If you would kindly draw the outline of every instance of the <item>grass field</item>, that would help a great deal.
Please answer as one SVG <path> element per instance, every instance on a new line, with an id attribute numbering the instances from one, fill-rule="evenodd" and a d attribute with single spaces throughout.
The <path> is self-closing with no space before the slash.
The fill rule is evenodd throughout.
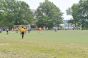
<path id="1" fill-rule="evenodd" d="M 79 30 L 81 31 L 60 31 L 56 32 L 52 31 L 41 31 L 43 32 L 32 31 L 32 32 L 28 34 L 29 33 L 25 34 L 25 35 L 24 39 L 21 39 L 20 33 L 10 32 L 9 33 L 7 36 L 5 32 L 4 32 L 0 34 L 0 58 L 88 58 L 88 31 L 84 30 L 84 31 Z"/>

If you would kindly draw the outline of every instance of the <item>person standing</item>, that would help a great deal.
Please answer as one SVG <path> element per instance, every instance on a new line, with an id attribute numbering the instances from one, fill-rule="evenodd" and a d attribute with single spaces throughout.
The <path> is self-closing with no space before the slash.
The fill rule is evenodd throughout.
<path id="1" fill-rule="evenodd" d="M 6 32 L 8 36 L 9 29 L 7 27 Z"/>
<path id="2" fill-rule="evenodd" d="M 2 33 L 2 29 L 0 27 L 0 33 Z"/>
<path id="3" fill-rule="evenodd" d="M 40 26 L 39 31 L 39 32 L 43 30 L 42 29 Z"/>
<path id="4" fill-rule="evenodd" d="M 24 37 L 24 33 L 25 35 L 26 30 L 23 26 L 20 30 L 22 36 L 22 40 Z"/>
<path id="5" fill-rule="evenodd" d="M 56 26 L 52 28 L 55 30 L 53 31 L 57 32 L 58 28 Z"/>

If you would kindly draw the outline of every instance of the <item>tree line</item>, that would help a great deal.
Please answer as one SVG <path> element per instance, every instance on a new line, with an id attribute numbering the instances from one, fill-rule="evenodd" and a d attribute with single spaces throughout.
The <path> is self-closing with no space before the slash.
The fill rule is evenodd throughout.
<path id="1" fill-rule="evenodd" d="M 76 27 L 79 27 L 83 30 L 87 30 L 88 28 L 88 0 L 80 0 L 79 3 L 75 4 L 70 8 L 67 10 L 67 14 L 74 16 L 73 17 L 73 19 L 71 21 L 70 19 L 68 23 L 70 23 Z"/>
<path id="2" fill-rule="evenodd" d="M 44 1 L 46 2 L 40 3 L 40 5 L 35 12 L 35 13 L 32 12 L 29 5 L 26 3 L 22 1 L 12 0 L 0 0 L 0 27 L 4 27 L 2 26 L 6 27 L 4 26 L 9 27 L 13 27 L 15 25 L 21 25 L 34 24 L 38 27 L 47 27 L 52 28 L 54 26 L 58 26 L 62 23 L 63 23 L 62 13 L 58 7 L 51 2 L 47 0 Z"/>

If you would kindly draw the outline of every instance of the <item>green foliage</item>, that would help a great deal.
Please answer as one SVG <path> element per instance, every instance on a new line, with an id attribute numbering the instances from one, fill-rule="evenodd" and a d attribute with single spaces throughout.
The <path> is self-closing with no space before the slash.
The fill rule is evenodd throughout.
<path id="1" fill-rule="evenodd" d="M 82 27 L 82 29 L 88 29 L 88 0 L 80 0 L 80 15 L 81 19 L 80 19 Z"/>
<path id="2" fill-rule="evenodd" d="M 0 19 L 0 25 L 5 26 L 10 26 L 23 24 L 27 24 L 31 23 L 31 22 L 33 18 L 32 12 L 30 11 L 29 7 L 25 2 L 13 0 L 0 0 L 0 11 L 1 9 L 0 16 L 1 14 Z M 3 12 L 2 13 L 2 11 L 3 11 Z"/>
<path id="3" fill-rule="evenodd" d="M 71 8 L 73 19 L 73 20 L 74 23 L 72 23 L 76 25 L 74 26 L 81 26 L 83 30 L 84 29 L 88 29 L 88 0 L 79 0 L 81 1 L 77 4 L 74 4 Z"/>
<path id="4" fill-rule="evenodd" d="M 55 25 L 58 25 L 62 23 L 62 13 L 61 13 L 59 8 L 58 8 L 51 2 L 47 0 L 45 0 L 45 2 L 40 4 L 40 5 L 37 10 L 35 14 L 36 14 L 37 23 L 35 23 L 39 26 L 37 27 L 41 27 L 45 26 L 51 28 Z"/>
<path id="5" fill-rule="evenodd" d="M 72 9 L 72 14 L 74 21 L 73 19 L 73 24 L 75 24 L 75 27 L 79 26 L 80 22 L 79 21 L 80 17 L 79 16 L 79 5 L 78 4 L 74 4 L 71 9 Z"/>

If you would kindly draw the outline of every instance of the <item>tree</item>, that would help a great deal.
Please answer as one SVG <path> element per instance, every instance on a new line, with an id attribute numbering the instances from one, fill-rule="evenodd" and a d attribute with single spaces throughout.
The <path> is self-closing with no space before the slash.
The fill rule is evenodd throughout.
<path id="1" fill-rule="evenodd" d="M 58 25 L 61 24 L 63 22 L 62 17 L 62 13 L 61 13 L 59 8 L 51 2 L 47 0 L 44 1 L 46 2 L 40 3 L 40 5 L 35 13 L 36 15 L 35 14 L 37 22 L 36 23 L 38 27 L 42 27 L 45 26 L 51 28 L 56 25 L 60 26 Z"/>
<path id="2" fill-rule="evenodd" d="M 0 13 L 1 16 L 0 21 L 0 25 L 7 26 L 20 25 L 24 24 L 28 24 L 32 22 L 33 17 L 32 12 L 31 12 L 29 7 L 27 3 L 26 5 L 26 3 L 22 1 L 10 0 L 0 0 L 0 10 L 4 11 Z"/>
<path id="3" fill-rule="evenodd" d="M 80 17 L 81 19 L 80 20 L 82 28 L 83 29 L 88 29 L 88 0 L 80 0 L 79 4 L 80 3 L 79 7 L 80 5 Z"/>
<path id="4" fill-rule="evenodd" d="M 81 1 L 77 4 L 74 4 L 71 8 L 72 14 L 71 14 L 73 17 L 73 21 L 76 27 L 77 26 L 81 26 L 82 29 L 88 29 L 88 0 L 79 0 Z"/>
<path id="5" fill-rule="evenodd" d="M 73 22 L 74 25 L 75 23 L 75 27 L 78 27 L 80 23 L 79 20 L 80 20 L 80 16 L 78 15 L 80 15 L 79 11 L 80 13 L 79 5 L 78 4 L 74 4 L 71 8 L 72 10 Z"/>

